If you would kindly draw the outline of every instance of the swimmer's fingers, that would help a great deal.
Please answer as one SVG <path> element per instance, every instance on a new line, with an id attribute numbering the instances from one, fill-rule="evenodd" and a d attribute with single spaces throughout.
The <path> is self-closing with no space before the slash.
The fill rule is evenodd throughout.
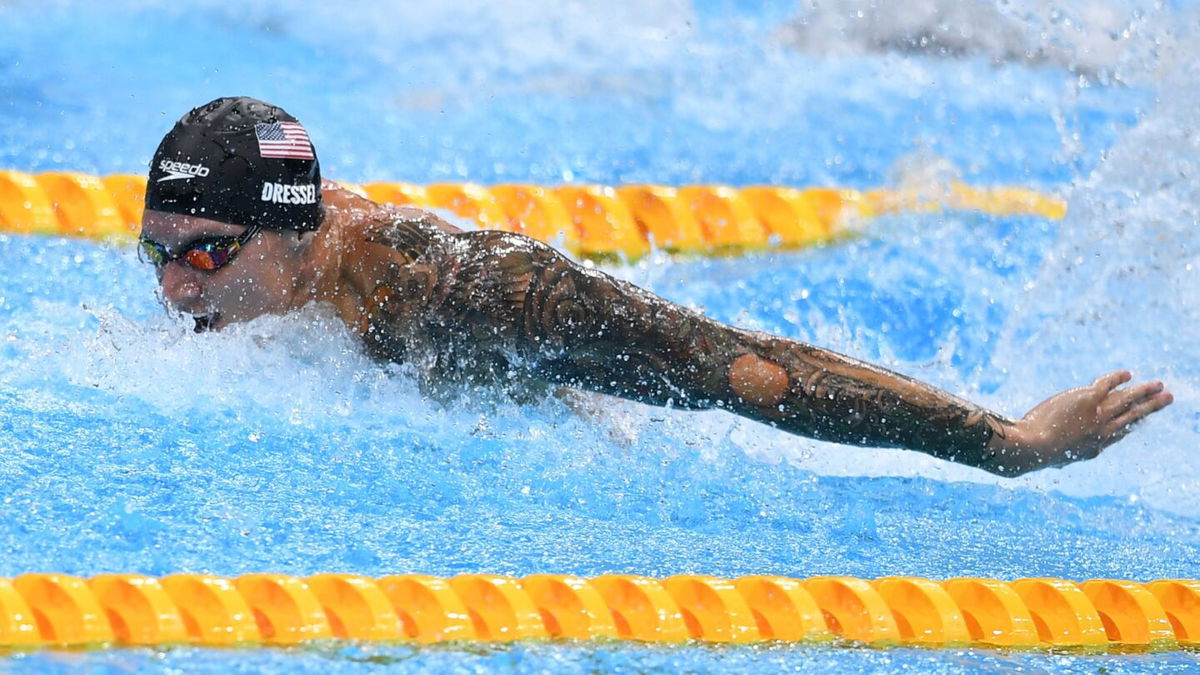
<path id="1" fill-rule="evenodd" d="M 1105 424 L 1101 431 L 1103 435 L 1113 442 L 1123 437 L 1131 430 L 1132 426 L 1148 415 L 1164 408 L 1173 402 L 1172 394 L 1161 390 L 1135 402 L 1124 411 Z"/>
<path id="2" fill-rule="evenodd" d="M 1094 393 L 1099 394 L 1108 394 L 1117 387 L 1131 380 L 1133 375 L 1127 370 L 1111 372 L 1096 379 L 1091 386 Z"/>
<path id="3" fill-rule="evenodd" d="M 1116 390 L 1109 390 L 1107 396 L 1101 401 L 1098 411 L 1100 421 L 1106 421 L 1111 420 L 1121 415 L 1135 405 L 1163 391 L 1163 383 L 1155 381 L 1144 383 L 1124 389 Z"/>

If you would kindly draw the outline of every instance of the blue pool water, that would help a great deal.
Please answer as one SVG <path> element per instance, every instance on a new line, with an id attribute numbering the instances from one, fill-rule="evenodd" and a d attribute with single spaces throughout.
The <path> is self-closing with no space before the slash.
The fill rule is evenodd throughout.
<path id="1" fill-rule="evenodd" d="M 162 133 L 189 107 L 234 92 L 281 103 L 307 124 L 330 177 L 350 180 L 712 183 L 873 186 L 903 184 L 933 190 L 953 172 L 974 183 L 1030 185 L 1067 196 L 1072 212 L 1064 222 L 951 213 L 903 215 L 877 220 L 855 241 L 820 249 L 715 260 L 648 259 L 604 269 L 725 321 L 805 340 L 890 366 L 1014 415 L 1048 395 L 1119 367 L 1168 382 L 1178 402 L 1097 460 L 1009 481 L 907 452 L 849 448 L 802 439 L 720 413 L 688 413 L 606 401 L 590 419 L 553 400 L 531 405 L 471 401 L 445 408 L 423 399 L 403 369 L 378 367 L 320 308 L 197 337 L 156 303 L 153 275 L 128 249 L 81 241 L 0 235 L 0 576 L 47 569 L 91 576 L 103 572 L 461 573 L 818 574 L 1155 579 L 1200 576 L 1200 471 L 1193 457 L 1199 432 L 1200 314 L 1196 105 L 1200 100 L 1193 5 L 913 3 L 907 18 L 915 34 L 941 30 L 930 12 L 977 12 L 953 22 L 956 56 L 893 49 L 887 14 L 865 2 L 799 11 L 792 3 L 646 2 L 591 4 L 519 2 L 418 6 L 391 1 L 352 8 L 248 2 L 166 7 L 125 0 L 109 4 L 11 2 L 0 6 L 0 168 L 141 173 Z M 427 648 L 333 644 L 293 650 L 127 650 L 13 655 L 2 667 L 52 670 L 161 668 L 356 671 L 392 665 L 425 670 L 918 670 L 1168 671 L 1196 666 L 1196 654 L 1079 655 L 786 646 L 735 648 L 549 644 Z M 1018 56 L 1042 41 L 1055 48 L 1036 58 Z M 985 36 L 966 30 L 984 19 L 998 27 Z"/>

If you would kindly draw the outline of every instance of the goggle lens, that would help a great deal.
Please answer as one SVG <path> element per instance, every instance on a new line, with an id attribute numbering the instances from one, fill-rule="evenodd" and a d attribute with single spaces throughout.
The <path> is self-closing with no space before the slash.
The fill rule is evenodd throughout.
<path id="1" fill-rule="evenodd" d="M 187 250 L 181 257 L 186 264 L 196 269 L 204 271 L 214 271 L 226 265 L 234 256 L 240 248 L 240 244 L 236 241 L 232 241 L 224 245 L 218 244 L 207 244 Z"/>
<path id="2" fill-rule="evenodd" d="M 246 243 L 261 229 L 257 226 L 251 226 L 242 235 L 235 237 L 214 237 L 198 240 L 184 247 L 181 253 L 173 254 L 165 247 L 157 242 L 144 238 L 140 239 L 140 258 L 161 268 L 173 261 L 178 260 L 195 269 L 211 272 L 220 269 L 229 263 Z"/>
<path id="3" fill-rule="evenodd" d="M 140 247 L 141 257 L 144 262 L 148 262 L 157 266 L 165 265 L 169 260 L 169 254 L 166 249 L 156 242 L 145 239 L 140 239 Z"/>

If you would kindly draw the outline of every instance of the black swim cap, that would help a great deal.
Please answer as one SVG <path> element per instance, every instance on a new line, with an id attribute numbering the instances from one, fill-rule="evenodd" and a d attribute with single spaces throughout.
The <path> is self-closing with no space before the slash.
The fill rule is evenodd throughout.
<path id="1" fill-rule="evenodd" d="M 270 229 L 315 230 L 320 226 L 321 198 L 321 177 L 315 150 L 300 122 L 280 108 L 249 97 L 225 97 L 195 108 L 179 120 L 159 145 L 150 168 L 145 201 L 145 208 L 183 215 L 191 215 L 238 225 L 257 225 Z"/>

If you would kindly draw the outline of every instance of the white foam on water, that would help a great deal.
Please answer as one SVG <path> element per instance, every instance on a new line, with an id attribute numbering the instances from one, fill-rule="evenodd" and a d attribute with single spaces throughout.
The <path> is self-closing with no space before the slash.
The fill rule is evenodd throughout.
<path id="1" fill-rule="evenodd" d="M 1173 30 L 1175 14 L 1166 2 L 1143 3 L 1126 0 L 1064 0 L 1052 3 L 1025 0 L 913 0 L 902 5 L 876 0 L 844 0 L 829 3 L 813 1 L 801 3 L 799 15 L 776 33 L 776 40 L 805 51 L 819 54 L 850 55 L 890 52 L 952 58 L 975 57 L 998 63 L 1063 66 L 1079 73 L 1123 82 L 1147 72 L 1147 61 L 1155 58 L 1162 35 Z"/>
<path id="2" fill-rule="evenodd" d="M 412 378 L 396 377 L 367 358 L 348 330 L 325 308 L 315 306 L 285 316 L 267 316 L 214 333 L 194 334 L 190 319 L 165 314 L 146 323 L 131 320 L 112 310 L 94 311 L 101 327 L 94 334 L 46 357 L 59 362 L 42 366 L 58 372 L 72 385 L 95 388 L 119 397 L 140 400 L 160 414 L 178 418 L 251 406 L 288 415 L 291 419 L 308 424 L 359 415 L 370 416 L 373 405 L 385 410 L 401 406 L 413 412 L 414 421 L 433 413 L 435 408 L 418 393 Z"/>
<path id="3" fill-rule="evenodd" d="M 424 90 L 427 103 L 435 103 L 444 95 L 488 96 L 511 87 L 513 78 L 534 78 L 546 89 L 578 94 L 625 85 L 640 86 L 621 76 L 624 71 L 649 69 L 678 59 L 680 47 L 694 30 L 694 14 L 687 0 L 656 0 L 606 3 L 523 0 L 492 2 L 487 0 L 447 3 L 378 2 L 347 11 L 344 6 L 309 2 L 301 13 L 267 0 L 257 0 L 210 8 L 240 25 L 255 25 L 337 52 L 347 49 L 376 59 L 385 68 L 372 75 L 385 83 L 394 81 L 414 90 L 404 96 L 403 103 L 419 105 Z M 389 78 L 389 69 L 405 78 Z"/>

